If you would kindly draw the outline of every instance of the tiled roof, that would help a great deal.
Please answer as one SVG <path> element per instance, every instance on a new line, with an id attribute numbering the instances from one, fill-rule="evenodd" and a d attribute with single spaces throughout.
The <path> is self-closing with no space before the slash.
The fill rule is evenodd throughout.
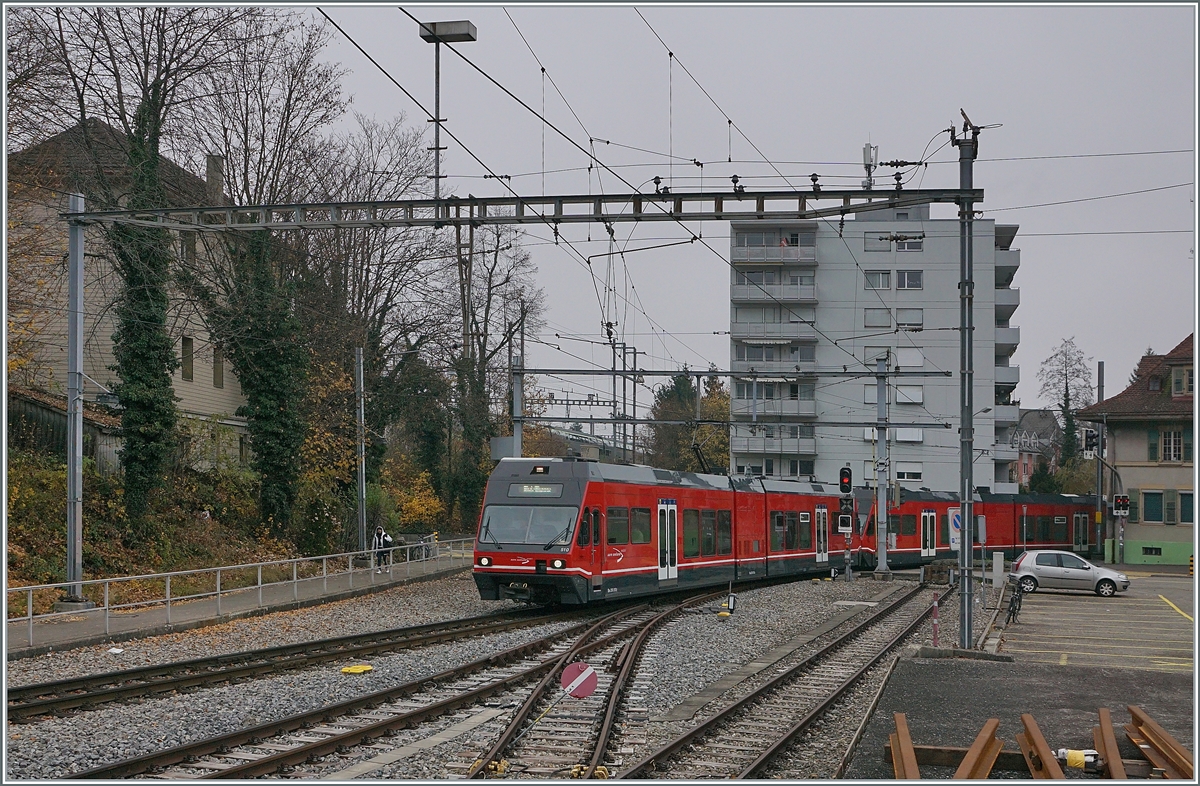
<path id="1" fill-rule="evenodd" d="M 25 399 L 61 413 L 67 414 L 67 397 L 16 385 L 10 383 L 7 387 L 7 394 L 13 397 Z M 83 406 L 83 417 L 84 421 L 109 430 L 118 430 L 121 426 L 121 417 L 105 407 L 85 400 Z"/>
<path id="2" fill-rule="evenodd" d="M 89 118 L 85 124 L 78 124 L 37 144 L 8 156 L 9 177 L 28 185 L 59 189 L 66 188 L 80 191 L 91 198 L 100 193 L 97 163 L 120 201 L 129 187 L 127 137 L 120 131 L 97 119 Z M 205 181 L 160 154 L 159 169 L 168 207 L 179 207 L 205 204 Z M 91 209 L 104 209 L 112 206 L 88 204 Z M 87 147 L 89 139 L 94 157 Z"/>
<path id="3" fill-rule="evenodd" d="M 1184 341 L 1164 355 L 1147 355 L 1142 357 L 1136 369 L 1134 383 L 1112 398 L 1081 410 L 1077 416 L 1080 420 L 1099 421 L 1102 415 L 1107 415 L 1109 420 L 1118 419 L 1168 419 L 1191 420 L 1193 416 L 1193 395 L 1172 396 L 1171 366 L 1193 363 L 1193 335 L 1189 335 Z M 1159 390 L 1152 390 L 1151 386 L 1156 379 Z"/>

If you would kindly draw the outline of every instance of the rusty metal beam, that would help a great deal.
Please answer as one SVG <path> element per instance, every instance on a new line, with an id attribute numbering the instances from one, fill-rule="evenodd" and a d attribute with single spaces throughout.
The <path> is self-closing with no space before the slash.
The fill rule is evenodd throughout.
<path id="1" fill-rule="evenodd" d="M 894 713 L 896 732 L 888 737 L 893 751 L 892 762 L 896 779 L 920 779 L 920 775 L 916 755 L 904 713 Z"/>
<path id="2" fill-rule="evenodd" d="M 1134 726 L 1141 731 L 1141 736 L 1170 764 L 1172 768 L 1181 778 L 1189 780 L 1194 778 L 1193 754 L 1185 748 L 1171 735 L 1156 722 L 1139 706 L 1129 704 L 1128 709 Z"/>
<path id="3" fill-rule="evenodd" d="M 1021 715 L 1021 721 L 1025 731 L 1018 734 L 1016 738 L 1019 746 L 1026 759 L 1032 777 L 1038 779 L 1049 779 L 1060 780 L 1065 779 L 1065 775 L 1039 728 L 1035 720 L 1031 714 L 1026 713 Z"/>
<path id="4" fill-rule="evenodd" d="M 972 745 L 968 750 L 954 775 L 954 779 L 986 779 L 990 773 L 1003 747 L 1002 741 L 995 736 L 1001 722 L 996 718 L 991 718 L 986 723 Z"/>
<path id="5" fill-rule="evenodd" d="M 1096 749 L 1099 753 L 1103 762 L 1105 775 L 1110 779 L 1125 780 L 1127 776 L 1116 739 L 1111 713 L 1108 708 L 1100 708 L 1098 712 L 1099 716 L 1099 724 L 1093 728 L 1093 735 Z"/>

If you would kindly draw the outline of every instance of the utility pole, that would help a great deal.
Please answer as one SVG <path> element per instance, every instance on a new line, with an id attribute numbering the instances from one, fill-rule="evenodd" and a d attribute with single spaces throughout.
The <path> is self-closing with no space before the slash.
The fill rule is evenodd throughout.
<path id="1" fill-rule="evenodd" d="M 68 385 L 67 454 L 67 579 L 70 583 L 65 604 L 88 604 L 82 593 L 82 474 L 83 434 L 83 327 L 84 305 L 83 300 L 84 224 L 71 220 L 68 231 L 69 269 L 68 296 Z M 84 196 L 77 194 L 69 194 L 69 212 L 82 213 L 85 208 Z"/>
<path id="2" fill-rule="evenodd" d="M 511 359 L 513 387 L 512 395 L 513 399 L 513 450 L 514 456 L 520 458 L 523 454 L 523 380 L 525 332 L 525 307 L 522 301 L 520 320 L 520 352 Z"/>
<path id="3" fill-rule="evenodd" d="M 1103 534 L 1102 526 L 1104 522 L 1105 500 L 1103 489 L 1103 477 L 1105 434 L 1104 421 L 1097 425 L 1098 438 L 1096 448 L 1097 453 L 1096 470 L 1096 486 L 1097 502 L 1096 525 L 1093 530 L 1096 534 L 1096 545 L 1104 545 L 1099 541 Z M 1104 361 L 1098 361 L 1097 368 L 1097 404 L 1104 401 Z"/>
<path id="4" fill-rule="evenodd" d="M 355 367 L 357 426 L 358 500 L 358 529 L 359 551 L 365 551 L 367 546 L 366 512 L 365 435 L 365 420 L 363 366 L 363 348 L 355 347 Z"/>
<path id="5" fill-rule="evenodd" d="M 440 43 L 455 43 L 477 41 L 477 30 L 469 20 L 456 21 L 424 23 L 420 23 L 420 37 L 425 41 L 435 45 L 435 81 L 434 118 L 428 122 L 434 123 L 434 145 L 431 149 L 434 153 L 435 172 L 433 176 L 434 184 L 434 200 L 440 200 L 440 156 L 444 148 L 440 144 L 440 128 L 445 119 L 441 117 L 440 104 Z M 439 219 L 442 213 L 442 205 L 436 207 Z"/>
<path id="6" fill-rule="evenodd" d="M 877 383 L 877 411 L 876 442 L 880 458 L 876 462 L 876 498 L 877 565 L 875 573 L 882 577 L 890 577 L 890 571 L 887 562 L 888 524 L 887 497 L 887 468 L 890 462 L 890 453 L 887 441 L 887 362 L 889 355 L 877 359 L 876 379 Z"/>
<path id="7" fill-rule="evenodd" d="M 973 641 L 973 551 L 975 524 L 973 509 L 973 329 L 973 199 L 964 196 L 959 198 L 960 238 L 960 379 L 961 428 L 960 483 L 961 530 L 959 559 L 962 584 L 960 607 L 960 648 L 971 649 Z M 959 148 L 960 190 L 973 190 L 973 163 L 977 156 L 979 127 L 973 125 L 964 113 L 963 138 L 957 138 L 951 126 L 951 144 Z"/>

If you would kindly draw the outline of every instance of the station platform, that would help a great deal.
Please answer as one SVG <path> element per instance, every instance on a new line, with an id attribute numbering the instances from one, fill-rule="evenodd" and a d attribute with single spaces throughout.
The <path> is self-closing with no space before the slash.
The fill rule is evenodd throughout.
<path id="1" fill-rule="evenodd" d="M 307 607 L 391 589 L 411 583 L 435 579 L 472 569 L 468 559 L 439 564 L 436 560 L 396 563 L 393 570 L 380 573 L 367 569 L 296 581 L 264 586 L 260 596 L 257 588 L 224 592 L 221 597 L 219 615 L 216 598 L 209 597 L 172 604 L 169 623 L 165 606 L 159 605 L 146 608 L 115 610 L 108 616 L 107 625 L 103 608 L 33 621 L 33 644 L 29 645 L 29 624 L 25 617 L 7 621 L 5 633 L 6 660 L 14 660 L 83 646 L 124 641 L 220 624 L 236 619 Z"/>

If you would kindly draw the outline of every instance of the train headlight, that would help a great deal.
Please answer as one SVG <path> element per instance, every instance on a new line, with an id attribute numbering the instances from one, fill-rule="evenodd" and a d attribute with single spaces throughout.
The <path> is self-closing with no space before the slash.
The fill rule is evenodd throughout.
<path id="1" fill-rule="evenodd" d="M 551 562 L 551 566 L 555 569 L 561 569 L 565 567 L 565 561 L 561 559 L 556 559 Z"/>
<path id="2" fill-rule="evenodd" d="M 485 567 L 490 565 L 492 561 L 490 557 L 484 556 L 479 558 L 478 562 L 480 566 L 484 566 Z"/>

